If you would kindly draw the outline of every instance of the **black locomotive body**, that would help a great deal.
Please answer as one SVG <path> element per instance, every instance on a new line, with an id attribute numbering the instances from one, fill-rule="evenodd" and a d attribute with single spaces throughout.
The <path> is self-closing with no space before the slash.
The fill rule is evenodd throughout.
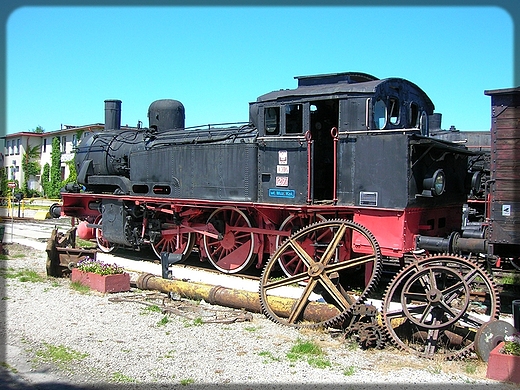
<path id="1" fill-rule="evenodd" d="M 308 303 L 324 299 L 338 310 L 319 325 L 341 324 L 371 292 L 381 277 L 383 258 L 403 268 L 390 285 L 383 306 L 383 322 L 395 344 L 427 357 L 440 349 L 447 357 L 461 356 L 472 348 L 477 326 L 499 315 L 496 286 L 477 264 L 459 255 L 472 253 L 498 257 L 497 249 L 513 248 L 508 256 L 518 249 L 519 237 L 512 232 L 517 225 L 518 195 L 516 165 L 500 160 L 486 187 L 492 189 L 491 234 L 475 235 L 475 231 L 488 231 L 489 219 L 477 221 L 479 227 L 463 230 L 463 207 L 470 194 L 482 194 L 481 176 L 468 169 L 468 162 L 479 156 L 461 144 L 429 136 L 429 120 L 436 120 L 433 102 L 417 85 L 400 78 L 379 79 L 363 73 L 343 73 L 298 77 L 298 88 L 267 93 L 249 105 L 249 122 L 241 124 L 184 128 L 184 106 L 176 100 L 160 100 L 149 105 L 149 128 L 120 130 L 121 101 L 105 101 L 105 131 L 85 135 L 78 148 L 75 161 L 81 192 L 76 187 L 62 193 L 61 215 L 75 216 L 92 228 L 101 249 L 109 252 L 119 245 L 138 248 L 149 244 L 166 267 L 196 252 L 222 273 L 239 273 L 254 263 L 263 270 L 260 280 L 260 301 L 267 317 L 292 326 L 307 326 L 302 319 Z M 288 319 L 281 318 L 269 299 L 279 287 L 296 287 L 304 287 Z M 483 321 L 467 314 L 476 290 L 484 303 Z M 519 95 L 518 89 L 507 92 L 490 92 L 494 99 Z M 518 152 L 518 122 L 509 131 Z M 362 328 L 372 336 L 382 334 L 371 326 Z M 414 335 L 411 341 L 402 335 L 402 326 Z M 496 154 L 512 159 L 504 150 Z M 438 251 L 444 255 L 427 256 Z M 400 309 L 392 308 L 398 300 Z"/>
<path id="2" fill-rule="evenodd" d="M 352 219 L 374 229 L 384 253 L 399 257 L 415 247 L 415 234 L 427 231 L 432 237 L 448 234 L 460 225 L 460 205 L 469 190 L 465 186 L 467 149 L 428 137 L 428 118 L 433 114 L 434 106 L 425 93 L 414 84 L 402 79 L 379 80 L 366 74 L 347 73 L 298 78 L 298 88 L 268 93 L 250 104 L 250 121 L 240 127 L 184 129 L 184 108 L 180 102 L 170 100 L 154 101 L 149 110 L 150 128 L 122 132 L 118 122 L 121 114 L 119 101 L 106 101 L 106 123 L 115 125 L 103 132 L 87 135 L 80 144 L 76 156 L 77 181 L 86 188 L 86 193 L 104 194 L 91 201 L 86 214 L 113 213 L 122 216 L 103 219 L 102 235 L 109 242 L 130 246 L 152 243 L 162 232 L 154 228 L 139 237 L 132 233 L 136 226 L 141 234 L 142 210 L 138 210 L 146 200 L 168 198 L 175 207 L 199 201 L 206 206 L 196 212 L 207 214 L 196 222 L 205 222 L 212 208 L 232 204 L 246 209 L 248 224 L 280 226 L 293 212 L 318 214 L 327 218 L 334 216 Z M 267 255 L 272 252 L 276 238 L 269 233 L 264 251 Z M 266 210 L 267 218 L 255 216 L 260 208 Z M 87 217 L 76 211 L 66 211 L 82 218 Z M 138 207 L 133 202 L 134 196 L 141 200 Z M 380 236 L 380 231 L 394 231 Z M 122 195 L 129 196 L 130 201 L 123 200 Z"/>

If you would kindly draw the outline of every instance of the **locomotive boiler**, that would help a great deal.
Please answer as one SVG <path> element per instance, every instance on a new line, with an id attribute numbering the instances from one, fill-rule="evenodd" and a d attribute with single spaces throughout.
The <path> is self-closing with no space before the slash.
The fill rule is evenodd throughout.
<path id="1" fill-rule="evenodd" d="M 496 286 L 485 270 L 461 254 L 492 252 L 498 243 L 461 234 L 464 204 L 470 191 L 478 191 L 482 184 L 468 172 L 468 158 L 475 154 L 459 144 L 429 137 L 429 123 L 434 117 L 434 105 L 422 88 L 402 78 L 379 79 L 368 74 L 353 72 L 297 77 L 297 88 L 266 93 L 249 105 L 249 121 L 244 123 L 185 128 L 185 107 L 176 100 L 155 100 L 148 109 L 149 127 L 121 130 L 121 101 L 105 101 L 105 130 L 84 135 L 77 149 L 75 161 L 81 192 L 76 186 L 62 193 L 62 204 L 54 213 L 78 218 L 94 229 L 100 250 L 108 252 L 119 246 L 138 248 L 150 245 L 165 268 L 194 254 L 223 273 L 240 273 L 253 264 L 262 271 L 260 278 L 260 301 L 267 317 L 289 326 L 333 326 L 344 323 L 365 301 L 380 280 L 384 262 L 401 268 L 388 287 L 383 304 L 382 325 L 371 324 L 363 329 L 376 336 L 385 333 L 400 347 L 425 356 L 440 353 L 448 357 L 462 356 L 472 350 L 476 328 L 499 315 L 499 301 Z M 331 316 L 322 322 L 310 324 L 302 319 L 309 302 L 323 302 L 331 307 Z M 282 317 L 270 303 L 270 297 L 286 292 L 298 296 L 288 318 Z"/>

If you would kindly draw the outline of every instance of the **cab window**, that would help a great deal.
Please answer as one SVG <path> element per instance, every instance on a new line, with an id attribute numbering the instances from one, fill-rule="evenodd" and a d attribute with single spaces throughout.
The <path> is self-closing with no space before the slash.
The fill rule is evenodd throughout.
<path id="1" fill-rule="evenodd" d="M 413 102 L 410 104 L 409 123 L 409 127 L 413 128 L 417 128 L 419 125 L 419 108 L 417 104 Z"/>
<path id="2" fill-rule="evenodd" d="M 389 122 L 393 125 L 397 125 L 399 122 L 400 107 L 398 98 L 392 97 L 390 97 L 388 103 L 389 101 L 389 111 L 388 109 L 389 117 Z"/>
<path id="3" fill-rule="evenodd" d="M 264 114 L 264 125 L 265 131 L 267 135 L 278 135 L 280 127 L 280 107 L 270 107 L 265 109 Z"/>
<path id="4" fill-rule="evenodd" d="M 375 127 L 377 129 L 383 129 L 386 125 L 386 105 L 384 101 L 380 99 L 378 99 L 375 103 L 374 105 L 373 112 Z"/>
<path id="5" fill-rule="evenodd" d="M 292 104 L 290 105 L 286 105 L 285 108 L 286 130 L 286 134 L 295 134 L 303 132 L 303 108 L 301 104 Z"/>

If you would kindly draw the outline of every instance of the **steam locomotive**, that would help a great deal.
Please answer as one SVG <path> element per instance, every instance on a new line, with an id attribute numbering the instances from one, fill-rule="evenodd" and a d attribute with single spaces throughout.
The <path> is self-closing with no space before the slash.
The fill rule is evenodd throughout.
<path id="1" fill-rule="evenodd" d="M 230 274 L 242 272 L 253 264 L 262 271 L 260 278 L 260 302 L 267 317 L 288 326 L 333 326 L 347 322 L 359 310 L 378 283 L 386 263 L 396 264 L 399 270 L 387 288 L 382 309 L 382 325 L 372 321 L 358 328 L 373 338 L 386 334 L 396 345 L 425 357 L 440 353 L 449 358 L 464 355 L 473 349 L 476 328 L 499 315 L 499 295 L 495 284 L 485 269 L 469 258 L 473 253 L 492 258 L 518 256 L 520 241 L 517 212 L 520 191 L 514 186 L 518 179 L 511 153 L 519 153 L 517 128 L 519 89 L 485 92 L 492 96 L 494 111 L 506 101 L 511 115 L 494 114 L 493 135 L 495 142 L 491 180 L 485 181 L 486 195 L 482 194 L 482 170 L 468 170 L 468 161 L 477 154 L 459 143 L 430 137 L 428 124 L 435 119 L 434 105 L 423 89 L 403 78 L 380 79 L 364 73 L 351 72 L 297 77 L 297 88 L 266 93 L 249 105 L 249 122 L 185 128 L 185 107 L 177 100 L 157 100 L 148 107 L 149 127 L 121 130 L 121 100 L 105 100 L 105 131 L 84 134 L 75 154 L 78 186 L 68 186 L 62 193 L 62 204 L 50 212 L 81 219 L 94 231 L 99 248 L 107 253 L 119 246 L 138 248 L 150 245 L 165 269 L 195 253 L 219 271 Z M 469 223 L 463 207 L 470 193 L 482 195 L 487 206 L 485 220 Z M 280 315 L 272 299 L 287 289 L 297 297 L 288 317 Z M 324 301 L 329 309 L 324 320 L 309 324 L 304 313 Z M 506 151 L 515 138 L 513 152 Z"/>

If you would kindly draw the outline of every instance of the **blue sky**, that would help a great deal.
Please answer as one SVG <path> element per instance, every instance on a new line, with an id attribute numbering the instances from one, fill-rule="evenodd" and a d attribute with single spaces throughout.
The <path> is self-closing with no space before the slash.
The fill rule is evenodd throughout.
<path id="1" fill-rule="evenodd" d="M 58 130 L 61 125 L 81 125 L 104 122 L 104 99 L 122 99 L 122 123 L 135 126 L 139 119 L 148 126 L 147 111 L 151 101 L 164 98 L 180 100 L 186 108 L 186 126 L 248 120 L 248 103 L 269 91 L 297 87 L 293 76 L 352 71 L 366 72 L 380 78 L 403 77 L 417 84 L 428 94 L 443 117 L 443 129 L 453 125 L 462 130 L 490 130 L 490 98 L 482 93 L 488 89 L 514 87 L 513 50 L 514 22 L 506 11 L 497 7 L 147 7 L 27 7 L 17 9 L 10 15 L 6 27 L 6 133 L 29 131 L 41 125 L 46 131 Z"/>

